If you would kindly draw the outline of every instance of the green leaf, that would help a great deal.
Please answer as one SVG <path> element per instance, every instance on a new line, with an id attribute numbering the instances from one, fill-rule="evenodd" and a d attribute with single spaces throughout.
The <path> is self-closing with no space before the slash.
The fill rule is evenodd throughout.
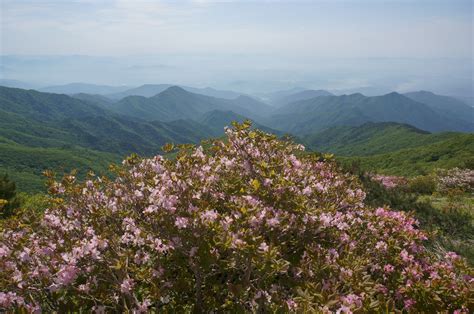
<path id="1" fill-rule="evenodd" d="M 253 179 L 251 183 L 253 188 L 257 191 L 260 187 L 261 186 L 260 182 L 256 179 Z"/>

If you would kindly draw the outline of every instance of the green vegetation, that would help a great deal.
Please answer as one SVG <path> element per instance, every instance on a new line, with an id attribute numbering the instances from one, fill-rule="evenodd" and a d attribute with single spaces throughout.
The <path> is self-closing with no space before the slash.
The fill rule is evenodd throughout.
<path id="1" fill-rule="evenodd" d="M 148 120 L 120 115 L 106 108 L 120 105 L 105 100 L 102 96 L 76 95 L 80 100 L 66 95 L 44 93 L 30 90 L 0 87 L 0 170 L 11 174 L 21 191 L 40 191 L 43 186 L 42 172 L 47 169 L 66 171 L 76 168 L 83 174 L 91 169 L 97 172 L 106 171 L 108 163 L 119 161 L 123 156 L 133 153 L 148 156 L 160 153 L 163 145 L 169 142 L 178 143 L 197 143 L 204 139 L 222 136 L 224 125 L 230 125 L 234 117 L 215 110 L 208 115 L 204 114 L 205 110 L 222 107 L 234 107 L 243 111 L 236 103 L 246 106 L 257 106 L 258 102 L 248 97 L 242 96 L 235 100 L 219 99 L 190 93 L 178 87 L 172 87 L 152 99 L 137 96 L 129 97 L 123 101 L 128 111 L 122 112 Z M 154 108 L 146 107 L 140 111 L 130 101 L 135 99 L 141 99 Z M 181 118 L 177 120 L 165 122 L 157 121 L 168 117 Z M 205 126 L 209 123 L 212 127 Z"/>
<path id="2" fill-rule="evenodd" d="M 394 175 L 414 176 L 428 173 L 437 168 L 446 168 L 463 167 L 471 168 L 474 161 L 474 134 L 459 134 L 450 139 L 423 146 L 404 149 L 389 153 L 362 157 L 340 157 L 338 158 L 342 163 L 349 164 L 353 162 L 358 162 L 362 168 L 372 172 Z"/>
<path id="3" fill-rule="evenodd" d="M 392 152 L 403 149 L 422 146 L 462 136 L 464 134 L 452 132 L 435 133 L 433 134 L 416 128 L 409 125 L 390 122 L 375 123 L 371 122 L 358 126 L 345 126 L 333 127 L 302 138 L 308 147 L 316 151 L 332 153 L 341 156 L 368 156 L 372 155 Z"/>
<path id="4" fill-rule="evenodd" d="M 418 194 L 405 190 L 405 184 L 394 185 L 383 178 L 384 188 L 368 179 L 341 172 L 337 164 L 328 160 L 323 162 L 311 154 L 304 154 L 303 147 L 251 128 L 248 122 L 226 132 L 227 141 L 216 141 L 206 148 L 183 145 L 175 160 L 130 158 L 115 168 L 116 180 L 91 177 L 85 182 L 76 182 L 74 175 L 65 176 L 61 181 L 49 180 L 50 200 L 47 213 L 24 211 L 0 223 L 5 232 L 0 232 L 0 267 L 0 296 L 4 301 L 0 306 L 6 312 L 42 311 L 47 312 L 90 312 L 98 309 L 110 312 L 182 312 L 186 313 L 229 312 L 233 313 L 382 312 L 434 313 L 470 309 L 472 302 L 472 269 L 464 258 L 453 252 L 446 252 L 439 239 L 445 238 L 468 243 L 473 231 L 470 217 L 453 212 L 443 212 L 418 201 Z M 437 178 L 447 186 L 474 178 L 474 172 L 456 169 Z M 378 205 L 382 201 L 392 202 L 392 208 L 413 211 L 421 222 L 421 230 L 413 214 Z M 41 206 L 42 198 L 31 200 Z M 174 146 L 168 145 L 163 151 L 171 151 Z M 471 184 L 462 186 L 471 192 Z"/>
<path id="5" fill-rule="evenodd" d="M 213 110 L 204 114 L 199 121 L 202 124 L 207 126 L 214 132 L 215 136 L 221 136 L 223 128 L 232 126 L 232 122 L 236 122 L 241 123 L 248 119 L 241 115 L 235 113 L 231 111 Z M 258 123 L 253 123 L 253 127 L 272 134 L 281 135 L 284 133 L 267 127 Z"/>
<path id="6" fill-rule="evenodd" d="M 372 179 L 356 163 L 350 166 L 344 165 L 343 169 L 357 175 L 363 185 L 366 196 L 365 203 L 375 207 L 388 206 L 392 209 L 413 212 L 420 223 L 420 227 L 433 235 L 429 244 L 432 249 L 441 253 L 446 250 L 454 251 L 466 258 L 470 264 L 474 266 L 474 198 L 472 194 L 456 190 L 452 190 L 448 192 L 438 192 L 436 185 L 437 178 L 433 175 L 421 176 L 409 180 L 408 184 L 388 189 L 378 182 Z"/>
<path id="7" fill-rule="evenodd" d="M 45 148 L 31 147 L 15 144 L 0 143 L 0 168 L 5 172 L 9 173 L 12 179 L 17 182 L 17 186 L 20 191 L 33 192 L 44 190 L 45 186 L 43 172 L 46 170 L 53 170 L 61 174 L 68 172 L 74 169 L 78 170 L 80 177 L 84 177 L 88 171 L 93 171 L 98 174 L 103 174 L 107 173 L 109 164 L 122 161 L 120 155 L 96 151 L 79 147 L 69 148 Z"/>
<path id="8" fill-rule="evenodd" d="M 124 155 L 134 152 L 146 155 L 158 153 L 161 146 L 168 142 L 185 143 L 194 143 L 204 138 L 212 137 L 205 126 L 185 120 L 180 120 L 178 125 L 174 122 L 161 122 L 157 121 L 147 122 L 129 117 L 119 115 L 90 103 L 64 95 L 42 93 L 31 90 L 25 90 L 0 87 L 0 137 L 25 146 L 42 147 L 59 147 L 75 145 L 96 150 Z"/>
<path id="9" fill-rule="evenodd" d="M 178 86 L 172 86 L 154 96 L 148 98 L 141 96 L 133 95 L 126 97 L 115 103 L 110 104 L 105 107 L 117 113 L 149 121 L 157 120 L 167 122 L 182 119 L 188 119 L 197 121 L 201 116 L 210 111 L 216 110 L 231 111 L 252 118 L 269 110 L 269 106 L 249 97 L 241 96 L 233 100 L 216 98 L 189 92 Z"/>
<path id="10" fill-rule="evenodd" d="M 452 132 L 430 133 L 405 124 L 391 123 L 367 123 L 357 127 L 346 126 L 342 127 L 333 127 L 303 138 L 303 142 L 311 149 L 319 152 L 335 154 L 337 159 L 346 165 L 356 162 L 367 171 L 393 175 L 415 176 L 428 173 L 436 168 L 472 167 L 474 160 L 474 134 L 469 134 Z"/>
<path id="11" fill-rule="evenodd" d="M 16 208 L 18 208 L 20 204 L 16 191 L 16 186 L 15 182 L 10 179 L 7 174 L 0 177 L 0 217 L 5 218 L 11 216 Z"/>

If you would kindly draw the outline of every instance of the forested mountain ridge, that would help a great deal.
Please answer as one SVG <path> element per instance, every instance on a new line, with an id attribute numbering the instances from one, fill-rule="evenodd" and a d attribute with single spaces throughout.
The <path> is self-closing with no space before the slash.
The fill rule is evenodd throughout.
<path id="1" fill-rule="evenodd" d="M 377 123 L 369 122 L 358 126 L 341 126 L 331 127 L 307 136 L 303 137 L 304 142 L 315 151 L 328 152 L 343 156 L 365 156 L 390 152 L 402 149 L 423 146 L 465 135 L 463 133 L 455 132 L 450 132 L 432 133 L 418 129 L 410 125 L 391 122 L 383 122 Z"/>
<path id="2" fill-rule="evenodd" d="M 154 97 L 130 96 L 116 102 L 101 95 L 77 94 L 72 96 L 4 87 L 0 87 L 0 141 L 3 151 L 0 161 L 0 167 L 9 171 L 27 189 L 39 187 L 40 174 L 47 166 L 40 156 L 59 169 L 71 169 L 72 156 L 76 156 L 79 169 L 104 169 L 103 163 L 95 161 L 118 161 L 131 152 L 149 156 L 160 152 L 162 145 L 169 142 L 178 143 L 197 143 L 202 140 L 222 136 L 224 127 L 256 116 L 253 127 L 279 135 L 286 133 L 295 134 L 312 150 L 335 153 L 339 156 L 377 156 L 389 153 L 396 157 L 401 149 L 408 149 L 415 159 L 429 151 L 435 161 L 437 155 L 444 156 L 441 160 L 448 165 L 466 163 L 466 147 L 455 147 L 464 143 L 461 138 L 470 139 L 469 135 L 450 132 L 432 134 L 414 126 L 391 122 L 375 123 L 370 121 L 398 119 L 420 124 L 427 130 L 434 122 L 439 124 L 436 129 L 453 128 L 453 120 L 461 127 L 469 122 L 459 120 L 452 114 L 445 114 L 451 117 L 442 121 L 439 114 L 429 106 L 395 93 L 377 97 L 367 97 L 361 94 L 338 96 L 321 96 L 293 103 L 281 108 L 272 108 L 253 98 L 243 95 L 233 99 L 221 99 L 192 93 L 173 85 Z M 461 158 L 445 152 L 445 145 L 460 154 Z M 363 159 L 378 165 L 380 158 Z M 412 112 L 411 118 L 403 115 L 408 112 Z M 417 119 L 427 113 L 425 120 Z M 38 156 L 27 162 L 29 156 Z"/>
<path id="3" fill-rule="evenodd" d="M 141 96 L 128 96 L 117 102 L 109 105 L 108 109 L 118 113 L 146 120 L 171 121 L 179 119 L 199 119 L 200 116 L 209 111 L 218 110 L 232 111 L 250 118 L 257 117 L 271 109 L 269 106 L 249 97 L 241 96 L 233 100 L 221 99 L 189 92 L 178 86 L 171 86 L 158 94 L 149 98 Z"/>
<path id="4" fill-rule="evenodd" d="M 9 139 L 13 139 L 16 143 L 29 146 L 56 147 L 60 144 L 65 145 L 76 145 L 96 150 L 122 154 L 135 152 L 143 154 L 150 154 L 159 152 L 161 146 L 167 142 L 175 142 L 179 143 L 194 142 L 210 136 L 205 127 L 193 124 L 192 128 L 198 128 L 191 134 L 184 135 L 180 132 L 188 122 L 184 120 L 178 126 L 174 123 L 154 121 L 146 121 L 118 114 L 90 103 L 73 98 L 66 95 L 43 93 L 31 90 L 15 89 L 0 87 L 0 109 L 2 113 L 0 120 L 0 135 Z"/>
<path id="5" fill-rule="evenodd" d="M 335 96 L 322 96 L 289 104 L 276 110 L 273 114 L 264 121 L 266 125 L 298 135 L 306 135 L 334 126 L 357 126 L 369 122 L 395 122 L 409 124 L 423 130 L 432 132 L 449 131 L 461 131 L 470 132 L 474 131 L 474 122 L 465 121 L 452 116 L 443 116 L 424 104 L 397 93 L 393 92 L 382 96 L 368 97 L 358 93 L 349 95 Z"/>
<path id="6" fill-rule="evenodd" d="M 474 108 L 463 102 L 455 98 L 447 96 L 438 95 L 428 91 L 420 91 L 416 92 L 405 93 L 404 95 L 418 102 L 425 104 L 438 113 L 444 116 L 465 121 L 468 122 L 473 123 L 474 119 Z"/>
<path id="7" fill-rule="evenodd" d="M 118 162 L 128 154 L 135 153 L 148 156 L 160 153 L 162 145 L 169 143 L 197 143 L 204 139 L 223 135 L 223 126 L 219 131 L 214 125 L 210 127 L 198 121 L 182 118 L 171 121 L 145 120 L 113 112 L 107 108 L 113 104 L 99 95 L 80 94 L 73 97 L 62 94 L 43 93 L 34 90 L 0 87 L 0 144 L 2 151 L 0 155 L 0 169 L 9 172 L 18 183 L 21 190 L 28 191 L 39 190 L 42 186 L 42 171 L 52 168 L 59 171 L 67 171 L 77 168 L 84 174 L 90 169 L 96 171 L 106 171 L 110 162 Z M 226 120 L 229 126 L 232 121 Z"/>

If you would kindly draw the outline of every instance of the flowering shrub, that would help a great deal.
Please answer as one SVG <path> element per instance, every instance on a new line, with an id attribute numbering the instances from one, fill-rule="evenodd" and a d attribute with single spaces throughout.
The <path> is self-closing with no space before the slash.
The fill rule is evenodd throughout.
<path id="1" fill-rule="evenodd" d="M 473 288 L 472 270 L 453 252 L 439 258 L 431 254 L 423 245 L 426 235 L 416 227 L 417 222 L 409 215 L 384 208 L 371 208 L 364 205 L 364 194 L 357 180 L 338 171 L 333 163 L 317 161 L 314 156 L 301 154 L 303 147 L 278 140 L 273 136 L 250 130 L 247 123 L 227 130 L 227 141 L 215 141 L 205 153 L 202 148 L 183 147 L 173 161 L 159 156 L 149 159 L 128 158 L 114 181 L 99 177 L 79 185 L 71 175 L 52 185 L 51 192 L 56 194 L 52 204 L 38 221 L 11 220 L 0 236 L 0 307 L 4 309 L 23 308 L 29 311 L 120 311 L 233 312 L 251 311 L 320 312 L 384 311 L 394 309 L 413 311 L 457 310 L 467 312 L 472 308 Z"/>
<path id="2" fill-rule="evenodd" d="M 391 176 L 376 174 L 378 175 L 372 175 L 371 178 L 373 180 L 380 183 L 381 184 L 386 188 L 388 189 L 395 188 L 395 187 L 407 184 L 407 180 L 403 177 L 395 176 Z"/>
<path id="3" fill-rule="evenodd" d="M 450 190 L 456 189 L 463 192 L 474 193 L 474 170 L 468 169 L 464 169 L 455 168 L 448 170 L 440 169 L 437 171 L 438 183 L 438 191 L 442 192 L 446 192 Z"/>

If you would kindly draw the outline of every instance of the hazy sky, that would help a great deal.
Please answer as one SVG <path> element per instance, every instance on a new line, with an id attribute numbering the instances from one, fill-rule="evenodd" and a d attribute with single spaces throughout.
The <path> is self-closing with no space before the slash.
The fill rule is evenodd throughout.
<path id="1" fill-rule="evenodd" d="M 3 56 L 23 55 L 22 64 L 34 56 L 89 56 L 91 60 L 108 57 L 110 77 L 103 73 L 89 80 L 104 83 L 134 83 L 128 77 L 133 76 L 137 83 L 158 79 L 165 80 L 164 73 L 173 73 L 170 79 L 196 84 L 201 74 L 204 84 L 251 80 L 272 81 L 287 76 L 289 82 L 330 86 L 332 80 L 349 82 L 347 88 L 372 85 L 375 77 L 380 78 L 384 69 L 391 89 L 413 83 L 413 75 L 423 71 L 415 80 L 441 85 L 441 76 L 452 77 L 464 91 L 472 80 L 473 34 L 472 0 L 418 0 L 286 1 L 196 1 L 96 0 L 1 0 L 1 30 L 0 51 Z M 18 61 L 2 57 L 2 77 L 25 79 Z M 58 71 L 50 82 L 87 79 L 78 69 L 69 73 L 49 59 Z M 36 74 L 31 77 L 32 82 L 44 80 Z M 354 59 L 363 59 L 363 67 Z M 34 58 L 28 62 L 34 67 Z"/>

